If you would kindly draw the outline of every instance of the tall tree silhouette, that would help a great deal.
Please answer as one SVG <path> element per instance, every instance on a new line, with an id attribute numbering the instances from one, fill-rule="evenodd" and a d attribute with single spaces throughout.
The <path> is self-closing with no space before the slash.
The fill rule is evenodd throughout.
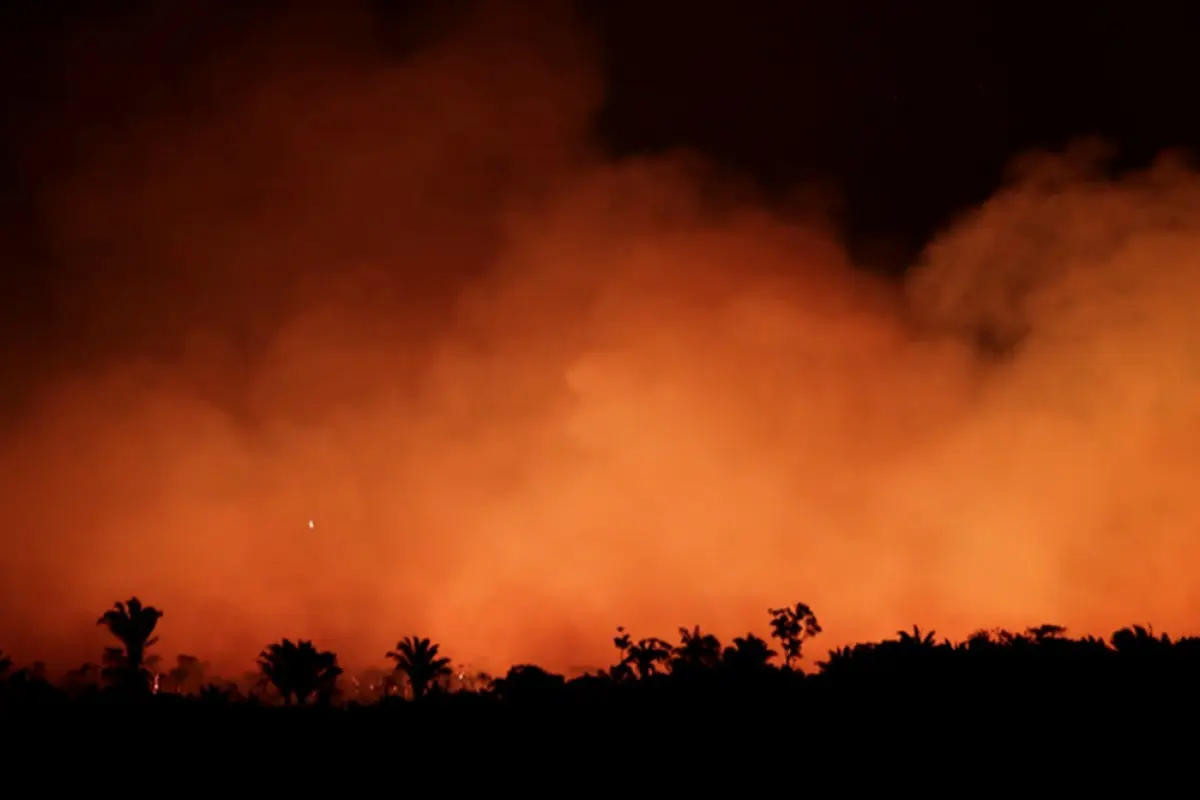
<path id="1" fill-rule="evenodd" d="M 125 602 L 118 602 L 98 620 L 98 625 L 104 626 L 121 642 L 123 649 L 123 664 L 113 663 L 117 660 L 109 653 L 109 674 L 123 686 L 132 689 L 148 689 L 150 676 L 146 668 L 146 650 L 157 642 L 157 637 L 153 637 L 153 633 L 164 612 L 152 606 L 144 606 L 136 596 Z"/>
<path id="2" fill-rule="evenodd" d="M 452 675 L 450 659 L 439 655 L 439 645 L 432 643 L 430 639 L 416 636 L 405 638 L 397 643 L 396 649 L 388 652 L 385 656 L 395 662 L 395 671 L 405 674 L 411 688 L 414 700 L 421 700 L 439 681 Z"/>
<path id="3" fill-rule="evenodd" d="M 782 647 L 786 666 L 791 667 L 792 663 L 801 659 L 803 643 L 821 633 L 822 629 L 812 609 L 802 602 L 797 602 L 794 606 L 767 610 L 771 617 L 771 636 L 779 641 Z"/>
<path id="4" fill-rule="evenodd" d="M 311 641 L 301 640 L 295 643 L 288 639 L 267 646 L 260 655 L 258 663 L 263 677 L 278 690 L 288 706 L 294 701 L 302 706 L 314 695 L 320 693 L 325 699 L 332 695 L 337 678 L 342 672 L 335 653 L 318 649 Z"/>
<path id="5" fill-rule="evenodd" d="M 11 659 L 4 654 L 3 651 L 0 651 L 0 679 L 5 677 L 11 668 L 13 663 Z"/>
<path id="6" fill-rule="evenodd" d="M 123 687 L 131 672 L 125 651 L 119 647 L 106 647 L 103 653 L 101 664 L 101 679 L 105 685 L 118 688 Z M 148 654 L 144 656 L 139 682 L 149 682 L 158 678 L 157 666 L 160 661 L 160 656 Z"/>

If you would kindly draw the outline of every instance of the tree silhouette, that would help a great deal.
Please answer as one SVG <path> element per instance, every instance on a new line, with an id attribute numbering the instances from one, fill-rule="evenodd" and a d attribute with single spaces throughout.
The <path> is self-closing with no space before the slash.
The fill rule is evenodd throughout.
<path id="1" fill-rule="evenodd" d="M 151 638 L 163 612 L 152 606 L 144 606 L 136 596 L 124 603 L 118 602 L 98 620 L 97 624 L 107 627 L 110 633 L 121 642 L 123 649 L 120 660 L 111 652 L 106 652 L 108 675 L 121 686 L 137 690 L 148 689 L 150 676 L 146 668 L 146 650 L 157 642 L 157 637 Z"/>
<path id="2" fill-rule="evenodd" d="M 434 688 L 454 693 L 430 708 L 441 713 L 492 713 L 510 703 L 555 712 L 562 707 L 615 719 L 637 716 L 640 707 L 683 710 L 695 707 L 705 715 L 729 706 L 776 703 L 781 715 L 791 714 L 804 701 L 806 713 L 836 713 L 845 698 L 887 714 L 919 706 L 937 713 L 987 716 L 986 707 L 1000 707 L 1015 714 L 1054 707 L 1070 714 L 1074 704 L 1091 704 L 1098 691 L 1111 691 L 1125 703 L 1154 701 L 1166 706 L 1192 694 L 1200 658 L 1200 638 L 1173 639 L 1139 624 L 1113 632 L 1110 638 L 1070 637 L 1062 626 L 1045 624 L 1026 628 L 978 630 L 962 641 L 937 640 L 935 633 L 914 626 L 885 639 L 832 649 L 815 676 L 789 671 L 809 639 L 821 630 L 810 608 L 801 604 L 771 610 L 771 637 L 761 638 L 751 632 L 726 646 L 698 625 L 681 629 L 674 645 L 654 637 L 636 640 L 621 627 L 613 639 L 621 661 L 606 674 L 592 672 L 569 680 L 535 665 L 516 665 L 498 680 L 471 675 L 466 667 L 454 668 L 429 638 L 406 637 L 387 655 L 392 662 L 341 683 L 336 654 L 319 650 L 311 641 L 283 639 L 260 652 L 257 671 L 233 684 L 208 680 L 204 662 L 184 654 L 157 675 L 155 689 L 164 695 L 153 706 L 170 714 L 178 710 L 240 705 L 254 711 L 268 702 L 247 687 L 256 684 L 270 692 L 271 703 L 302 706 L 337 698 L 347 710 L 320 716 L 322 720 L 371 718 L 374 713 L 361 707 L 382 700 L 380 685 L 403 680 L 412 687 L 413 699 L 427 699 Z M 102 667 L 88 664 L 67 674 L 59 687 L 36 679 L 45 668 L 16 669 L 0 652 L 0 710 L 12 705 L 78 702 L 107 709 L 112 700 L 136 702 L 142 695 L 100 690 L 131 685 L 130 675 L 143 690 L 155 657 L 147 653 L 160 612 L 133 599 L 118 604 L 100 620 L 123 644 L 104 649 Z M 635 678 L 632 692 L 614 683 Z M 261 712 L 270 719 L 282 710 Z"/>
<path id="3" fill-rule="evenodd" d="M 65 677 L 64 684 L 69 695 L 76 696 L 94 691 L 98 686 L 98 682 L 101 676 L 101 669 L 93 663 L 84 663 L 78 668 L 68 671 Z"/>
<path id="4" fill-rule="evenodd" d="M 239 697 L 235 686 L 229 685 L 222 686 L 210 683 L 201 687 L 197 695 L 198 699 L 206 704 L 219 705 L 229 704 Z"/>
<path id="5" fill-rule="evenodd" d="M 58 693 L 50 684 L 46 677 L 46 668 L 44 662 L 36 661 L 28 666 L 12 671 L 12 661 L 6 658 L 0 652 L 0 699 L 6 695 L 19 698 L 32 699 L 53 699 Z"/>
<path id="6" fill-rule="evenodd" d="M 898 643 L 903 649 L 915 652 L 933 650 L 936 646 L 936 632 L 931 630 L 923 635 L 918 625 L 914 625 L 911 633 L 901 630 L 897 632 Z"/>
<path id="7" fill-rule="evenodd" d="M 45 663 L 39 660 L 34 662 L 29 666 L 19 671 L 25 675 L 27 680 L 41 682 L 47 682 L 47 668 Z"/>
<path id="8" fill-rule="evenodd" d="M 1155 636 L 1152 628 L 1148 628 L 1141 625 L 1135 625 L 1114 632 L 1110 638 L 1111 646 L 1119 653 L 1125 655 L 1144 655 L 1155 654 L 1164 649 L 1169 649 L 1172 643 L 1169 636 L 1164 634 L 1160 637 Z"/>
<path id="9" fill-rule="evenodd" d="M 1043 624 L 1038 626 L 1027 628 L 1025 634 L 1039 644 L 1051 640 L 1061 639 L 1066 632 L 1066 628 L 1062 626 L 1054 624 Z"/>
<path id="10" fill-rule="evenodd" d="M 672 667 L 673 671 L 697 671 L 716 668 L 721 662 L 721 643 L 714 635 L 703 632 L 698 624 L 690 630 L 680 627 L 680 644 L 673 648 L 673 658 Z"/>
<path id="11" fill-rule="evenodd" d="M 800 659 L 803 643 L 821 633 L 822 629 L 812 609 L 804 603 L 798 602 L 791 607 L 769 609 L 768 612 L 771 616 L 771 636 L 780 641 L 783 648 L 786 666 L 791 667 L 792 663 Z"/>
<path id="12" fill-rule="evenodd" d="M 262 676 L 279 691 L 286 705 L 291 705 L 294 697 L 297 704 L 304 705 L 315 694 L 320 693 L 325 699 L 332 695 L 337 677 L 342 673 L 335 652 L 318 650 L 311 641 L 301 640 L 296 643 L 284 638 L 282 642 L 268 645 L 260 655 L 258 663 Z"/>
<path id="13" fill-rule="evenodd" d="M 495 678 L 487 672 L 470 669 L 463 664 L 456 668 L 455 682 L 458 691 L 469 692 L 476 692 L 492 684 Z"/>
<path id="14" fill-rule="evenodd" d="M 356 700 L 360 702 L 368 702 L 388 696 L 395 681 L 392 670 L 378 667 L 371 667 L 362 671 L 351 680 Z"/>
<path id="15" fill-rule="evenodd" d="M 640 640 L 628 647 L 627 656 L 628 662 L 636 672 L 639 679 L 646 679 L 657 674 L 668 665 L 674 648 L 667 642 L 656 637 L 650 637 Z"/>
<path id="16" fill-rule="evenodd" d="M 167 671 L 160 691 L 183 694 L 194 694 L 200 691 L 205 685 L 209 664 L 194 656 L 179 653 L 176 658 L 176 665 Z"/>
<path id="17" fill-rule="evenodd" d="M 420 700 L 442 680 L 449 677 L 452 673 L 450 659 L 439 655 L 439 645 L 432 643 L 430 639 L 415 636 L 405 638 L 397 643 L 396 649 L 388 652 L 385 656 L 395 662 L 395 672 L 405 674 L 411 688 L 413 700 Z"/>
<path id="18" fill-rule="evenodd" d="M 838 647 L 830 650 L 825 660 L 816 663 L 822 674 L 838 677 L 854 673 L 863 660 L 863 655 L 860 649 L 872 647 L 865 644 L 856 644 L 858 645 Z"/>
<path id="19" fill-rule="evenodd" d="M 777 651 L 772 650 L 766 641 L 752 633 L 748 633 L 745 637 L 734 638 L 732 646 L 726 647 L 723 653 L 723 663 L 735 672 L 749 672 L 760 671 L 770 667 L 770 661 L 778 655 Z"/>
<path id="20" fill-rule="evenodd" d="M 979 653 L 988 652 L 999 646 L 1000 643 L 990 630 L 984 629 L 979 629 L 970 634 L 966 641 L 961 643 L 960 648 L 972 652 Z"/>
<path id="21" fill-rule="evenodd" d="M 535 665 L 514 665 L 504 677 L 493 679 L 489 690 L 498 697 L 505 700 L 537 700 L 551 695 L 564 687 L 566 679 L 561 675 L 552 674 Z"/>
<path id="22" fill-rule="evenodd" d="M 248 696 L 252 698 L 258 698 L 272 686 L 272 682 L 268 676 L 262 671 L 260 663 L 258 670 L 243 673 L 240 680 L 237 684 L 240 688 L 244 687 Z"/>
<path id="23" fill-rule="evenodd" d="M 630 665 L 631 663 L 630 651 L 633 645 L 631 636 L 622 626 L 618 626 L 617 635 L 613 639 L 613 645 L 619 650 L 619 661 L 608 670 L 609 677 L 617 683 L 627 681 L 634 677 L 633 671 Z"/>
<path id="24" fill-rule="evenodd" d="M 128 662 L 123 649 L 118 647 L 106 647 L 103 652 L 101 660 L 101 680 L 107 686 L 115 688 L 121 688 L 129 669 Z"/>

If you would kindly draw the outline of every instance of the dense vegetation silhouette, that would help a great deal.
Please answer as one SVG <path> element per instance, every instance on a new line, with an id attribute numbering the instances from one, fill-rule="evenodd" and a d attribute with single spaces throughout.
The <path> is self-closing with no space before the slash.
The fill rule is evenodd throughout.
<path id="1" fill-rule="evenodd" d="M 670 720 L 691 723 L 693 733 L 712 729 L 712 711 L 768 714 L 783 720 L 824 718 L 862 726 L 863 709 L 892 725 L 918 717 L 990 719 L 994 714 L 1085 713 L 1089 708 L 1168 709 L 1175 713 L 1195 701 L 1200 670 L 1200 638 L 1174 638 L 1138 624 L 1116 631 L 1106 640 L 1088 636 L 1072 639 L 1061 625 L 1043 624 L 1022 631 L 982 630 L 957 643 L 915 625 L 886 640 L 834 647 L 824 657 L 805 660 L 822 629 L 812 608 L 802 603 L 768 610 L 768 639 L 749 631 L 726 644 L 700 626 L 680 627 L 675 641 L 616 628 L 613 664 L 572 678 L 529 664 L 514 665 L 502 676 L 492 676 L 458 667 L 430 637 L 409 634 L 379 656 L 391 665 L 345 674 L 335 653 L 322 650 L 311 641 L 286 639 L 263 646 L 255 673 L 222 679 L 198 656 L 180 654 L 167 666 L 149 654 L 163 612 L 134 598 L 114 604 L 98 621 L 121 645 L 104 649 L 100 665 L 88 663 L 60 675 L 50 675 L 42 663 L 18 666 L 12 656 L 0 652 L 0 709 L 61 709 L 146 708 L 186 714 L 189 710 L 270 717 L 279 714 L 310 714 L 321 720 L 387 713 L 502 719 L 510 711 L 531 710 L 559 715 L 560 720 L 611 716 L 615 723 L 661 728 Z"/>

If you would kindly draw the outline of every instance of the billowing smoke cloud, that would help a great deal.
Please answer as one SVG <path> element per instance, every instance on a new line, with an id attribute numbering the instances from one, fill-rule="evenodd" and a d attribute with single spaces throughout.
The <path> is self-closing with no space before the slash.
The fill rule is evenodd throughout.
<path id="1" fill-rule="evenodd" d="M 724 636 L 763 626 L 766 606 L 803 599 L 817 607 L 833 641 L 886 634 L 915 620 L 953 635 L 981 626 L 1057 622 L 1085 630 L 1145 619 L 1182 631 L 1198 610 L 1194 588 L 1200 327 L 1190 307 L 1200 285 L 1200 181 L 1174 161 L 1148 174 L 1108 181 L 1087 153 L 1028 160 L 1006 188 L 935 241 L 904 286 L 858 272 L 823 225 L 771 209 L 691 154 L 608 163 L 588 133 L 603 90 L 594 58 L 556 5 L 525 17 L 480 10 L 401 58 L 382 52 L 359 17 L 262 25 L 80 149 L 73 167 L 43 187 L 43 213 L 55 251 L 55 309 L 75 338 L 70 354 L 36 391 L 3 445 L 0 474 L 7 533 L 0 570 L 0 641 L 17 655 L 77 662 L 97 648 L 96 616 L 114 600 L 134 593 L 164 608 L 162 649 L 201 653 L 234 670 L 277 637 L 314 637 L 353 663 L 375 662 L 403 634 L 431 634 L 457 659 L 493 668 L 531 659 L 556 667 L 605 662 L 610 629 L 621 623 L 646 636 L 700 621 Z"/>

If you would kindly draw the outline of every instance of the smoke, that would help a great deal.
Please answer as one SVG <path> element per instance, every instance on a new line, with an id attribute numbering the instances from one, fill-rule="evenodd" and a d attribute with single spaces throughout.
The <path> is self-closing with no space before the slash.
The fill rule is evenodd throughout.
<path id="1" fill-rule="evenodd" d="M 645 636 L 700 622 L 724 636 L 763 626 L 767 606 L 802 600 L 815 606 L 833 641 L 883 635 L 916 621 L 955 636 L 981 626 L 1059 622 L 1082 632 L 1144 620 L 1182 631 L 1200 608 L 1194 588 L 1200 327 L 1190 305 L 1200 287 L 1200 180 L 1177 160 L 1115 180 L 1092 150 L 1027 159 L 997 195 L 938 236 L 902 284 L 858 271 L 819 215 L 772 209 L 742 183 L 687 153 L 613 163 L 591 140 L 590 123 L 604 96 L 598 61 L 560 6 L 548 3 L 525 16 L 484 4 L 400 55 L 382 46 L 365 15 L 255 20 L 232 45 L 171 72 L 170 91 L 142 92 L 109 126 L 89 130 L 38 197 L 55 265 L 50 280 L 60 342 L 0 449 L 0 498 L 7 513 L 0 591 L 5 651 L 72 664 L 95 653 L 99 613 L 130 593 L 165 609 L 160 648 L 243 669 L 262 646 L 283 636 L 314 638 L 353 664 L 375 663 L 401 635 L 432 635 L 455 659 L 494 669 L 529 660 L 555 667 L 607 663 L 608 632 L 620 623 Z M 102 69 L 106 57 L 132 46 L 128 35 L 87 41 L 72 68 L 121 89 L 135 70 Z M 164 59 L 163 20 L 138 29 L 147 52 Z"/>

